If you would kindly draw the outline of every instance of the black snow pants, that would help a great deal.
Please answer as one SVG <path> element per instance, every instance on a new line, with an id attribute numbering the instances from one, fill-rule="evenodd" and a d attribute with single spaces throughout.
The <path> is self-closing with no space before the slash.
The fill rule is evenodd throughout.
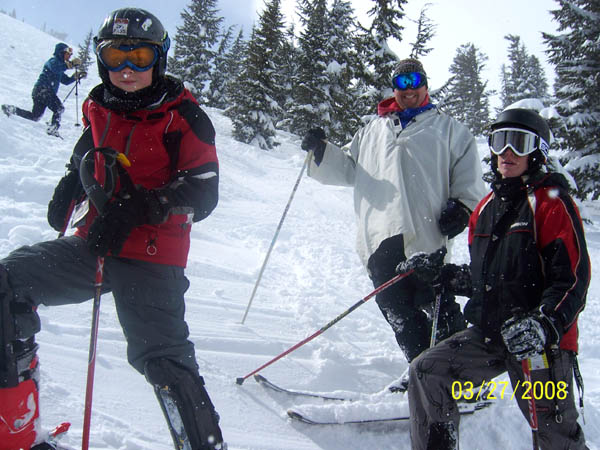
<path id="1" fill-rule="evenodd" d="M 105 257 L 102 292 L 112 292 L 118 317 L 127 342 L 128 362 L 152 384 L 170 429 L 176 448 L 180 448 L 180 442 L 186 441 L 189 449 L 210 450 L 223 448 L 223 438 L 218 424 L 219 418 L 204 386 L 204 381 L 198 372 L 194 344 L 188 339 L 189 331 L 184 316 L 185 311 L 184 294 L 190 285 L 181 267 L 115 257 Z M 41 304 L 48 306 L 82 303 L 93 298 L 97 258 L 89 250 L 85 241 L 75 235 L 16 249 L 0 262 L 0 271 L 6 275 L 4 285 L 0 287 L 0 302 L 9 302 L 14 320 L 14 337 L 1 336 L 3 340 L 10 339 L 17 343 L 27 340 L 40 330 L 40 320 L 35 308 Z"/>
<path id="2" fill-rule="evenodd" d="M 183 272 L 183 268 L 121 258 L 106 257 L 104 267 L 103 293 L 112 292 L 119 320 L 127 341 L 127 354 L 129 363 L 143 375 L 146 361 L 157 358 L 167 358 L 194 372 L 198 369 L 195 357 L 194 346 L 187 338 L 189 334 L 188 327 L 184 319 L 184 293 L 190 285 Z M 89 250 L 84 240 L 74 235 L 17 249 L 0 261 L 0 265 L 6 270 L 15 302 L 36 308 L 40 304 L 48 306 L 82 303 L 93 298 L 96 267 L 96 258 Z M 40 330 L 40 320 L 34 309 L 18 308 L 15 317 L 16 338 L 22 340 L 32 336 Z"/>
<path id="3" fill-rule="evenodd" d="M 60 126 L 60 122 L 61 116 L 64 111 L 64 107 L 56 94 L 52 90 L 45 88 L 34 88 L 32 92 L 33 107 L 31 111 L 29 111 L 16 107 L 15 110 L 15 114 L 28 120 L 37 121 L 41 118 L 46 108 L 50 109 L 53 113 L 50 124 L 54 129 L 58 129 Z"/>
<path id="4" fill-rule="evenodd" d="M 425 311 L 433 311 L 436 295 L 431 285 L 420 282 L 416 277 L 411 275 L 403 279 L 376 295 L 376 301 L 382 313 L 394 332 L 396 340 L 409 363 L 430 345 L 432 316 Z M 373 255 L 369 258 L 367 269 L 375 289 L 396 275 L 395 269 L 400 262 L 406 260 L 402 235 L 397 235 L 383 241 Z M 436 341 L 442 340 L 456 332 L 464 329 L 466 325 L 460 306 L 453 295 L 442 293 Z"/>

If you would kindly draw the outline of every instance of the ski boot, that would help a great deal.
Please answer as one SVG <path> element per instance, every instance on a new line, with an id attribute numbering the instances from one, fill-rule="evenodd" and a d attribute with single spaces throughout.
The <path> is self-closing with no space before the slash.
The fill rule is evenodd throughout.
<path id="1" fill-rule="evenodd" d="M 18 384 L 12 387 L 0 387 L 0 450 L 29 449 L 35 441 L 37 436 L 36 430 L 39 426 L 39 398 L 38 389 L 39 375 L 37 351 L 37 345 L 31 338 L 26 341 L 13 341 L 12 345 L 23 347 L 15 350 L 17 354 Z"/>
<path id="2" fill-rule="evenodd" d="M 10 116 L 15 114 L 16 110 L 16 107 L 11 105 L 3 104 L 1 107 L 3 112 L 5 113 L 7 117 L 11 117 Z"/>
<path id="3" fill-rule="evenodd" d="M 48 125 L 47 131 L 46 131 L 48 135 L 63 139 L 62 138 L 58 131 L 59 126 L 56 124 L 52 124 Z"/>

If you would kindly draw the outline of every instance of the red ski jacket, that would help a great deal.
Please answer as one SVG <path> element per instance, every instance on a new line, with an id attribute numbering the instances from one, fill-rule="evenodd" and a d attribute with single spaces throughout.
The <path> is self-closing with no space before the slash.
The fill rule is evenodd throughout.
<path id="1" fill-rule="evenodd" d="M 515 310 L 532 311 L 544 306 L 544 311 L 550 314 L 562 324 L 564 333 L 559 347 L 577 352 L 577 317 L 584 307 L 591 274 L 591 268 L 581 220 L 577 207 L 567 192 L 564 176 L 555 174 L 543 174 L 524 183 L 516 184 L 504 196 L 501 190 L 491 192 L 483 198 L 471 215 L 469 226 L 469 245 L 471 257 L 471 271 L 473 283 L 473 295 L 465 307 L 465 317 L 472 323 L 480 327 L 487 337 L 499 339 L 500 325 L 514 314 Z"/>
<path id="2" fill-rule="evenodd" d="M 162 264 L 186 267 L 190 243 L 191 223 L 206 218 L 216 206 L 218 199 L 218 162 L 215 145 L 215 133 L 211 121 L 198 105 L 191 93 L 176 79 L 167 76 L 165 92 L 160 102 L 149 107 L 131 112 L 120 112 L 112 109 L 103 101 L 105 94 L 103 84 L 93 89 L 83 106 L 84 124 L 88 127 L 78 145 L 87 138 L 90 147 L 109 147 L 125 154 L 132 165 L 126 169 L 134 184 L 147 189 L 160 189 L 169 200 L 170 209 L 163 223 L 156 225 L 143 225 L 133 229 L 118 256 Z M 86 239 L 90 224 L 98 214 L 91 204 L 84 223 L 77 229 L 76 234 Z M 96 152 L 95 177 L 102 186 L 104 182 L 104 162 L 101 153 Z"/>

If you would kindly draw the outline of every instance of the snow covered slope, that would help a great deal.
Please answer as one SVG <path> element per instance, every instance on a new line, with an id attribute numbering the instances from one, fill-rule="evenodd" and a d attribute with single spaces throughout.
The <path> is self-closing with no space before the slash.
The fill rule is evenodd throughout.
<path id="1" fill-rule="evenodd" d="M 403 372 L 407 365 L 373 299 L 368 302 L 319 337 L 264 370 L 262 374 L 277 383 L 291 387 L 356 395 L 360 401 L 344 404 L 294 399 L 266 391 L 250 378 L 241 387 L 234 382 L 319 329 L 373 289 L 354 251 L 354 219 L 350 189 L 325 187 L 308 178 L 302 179 L 244 325 L 240 323 L 260 268 L 305 156 L 297 137 L 283 132 L 278 136 L 283 145 L 270 153 L 232 140 L 230 122 L 218 110 L 207 109 L 217 131 L 217 145 L 221 169 L 221 196 L 219 206 L 209 218 L 195 225 L 187 275 L 192 284 L 187 294 L 187 316 L 200 368 L 221 418 L 224 435 L 231 450 L 330 450 L 409 449 L 410 441 L 406 424 L 385 430 L 309 427 L 291 422 L 284 412 L 293 405 L 322 418 L 388 415 L 407 411 L 406 399 L 401 394 L 386 394 L 383 389 Z M 76 123 L 76 98 L 72 93 L 65 105 L 61 140 L 45 135 L 48 111 L 39 124 L 14 117 L 0 116 L 0 258 L 19 246 L 57 236 L 46 222 L 46 207 L 81 130 Z M 91 437 L 91 449 L 162 450 L 172 449 L 171 439 L 149 384 L 127 364 L 124 341 L 110 294 L 102 297 Z M 47 429 L 66 419 L 74 424 L 64 443 L 74 450 L 80 446 L 92 303 L 40 309 L 43 330 L 39 335 L 42 383 L 41 390 L 43 424 Z M 51 56 L 56 40 L 34 28 L 0 13 L 0 102 L 31 107 L 30 91 L 45 61 Z M 462 421 L 461 440 L 462 449 L 531 449 L 529 428 L 514 403 L 505 397 L 490 408 Z M 593 278 L 587 308 L 581 319 L 581 364 L 586 383 L 586 432 L 590 449 L 600 449 L 600 315 L 598 280 Z M 599 208 L 594 204 L 586 205 L 594 222 L 586 227 L 593 267 L 600 265 Z M 460 263 L 468 261 L 465 232 L 457 238 L 453 260 Z M 94 70 L 82 85 L 77 105 L 99 80 Z M 71 88 L 62 86 L 58 96 L 63 99 Z"/>

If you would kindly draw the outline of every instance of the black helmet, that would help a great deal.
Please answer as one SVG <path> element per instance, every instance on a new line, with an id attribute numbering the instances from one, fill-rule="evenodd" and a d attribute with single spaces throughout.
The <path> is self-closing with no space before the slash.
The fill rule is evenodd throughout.
<path id="1" fill-rule="evenodd" d="M 502 127 L 513 126 L 511 127 L 522 128 L 535 133 L 543 139 L 548 145 L 550 142 L 550 129 L 545 119 L 540 116 L 536 111 L 529 109 L 521 108 L 505 109 L 491 125 L 492 131 Z"/>
<path id="2" fill-rule="evenodd" d="M 526 173 L 533 173 L 540 169 L 545 162 L 548 154 L 551 133 L 548 124 L 544 118 L 539 115 L 536 111 L 524 108 L 511 108 L 501 112 L 497 118 L 491 125 L 491 131 L 506 127 L 525 129 L 534 133 L 541 138 L 544 142 L 539 142 L 539 148 L 529 155 L 529 166 Z M 495 173 L 497 167 L 497 156 L 492 155 L 491 164 Z"/>
<path id="3" fill-rule="evenodd" d="M 165 74 L 167 61 L 167 53 L 170 46 L 170 40 L 168 34 L 157 17 L 145 10 L 138 8 L 121 8 L 110 13 L 105 19 L 99 29 L 94 41 L 95 48 L 103 41 L 117 39 L 143 41 L 150 43 L 155 44 L 158 50 L 159 56 L 156 66 L 155 75 L 162 76 Z M 106 70 L 98 60 L 98 66 L 102 80 L 107 79 Z"/>

